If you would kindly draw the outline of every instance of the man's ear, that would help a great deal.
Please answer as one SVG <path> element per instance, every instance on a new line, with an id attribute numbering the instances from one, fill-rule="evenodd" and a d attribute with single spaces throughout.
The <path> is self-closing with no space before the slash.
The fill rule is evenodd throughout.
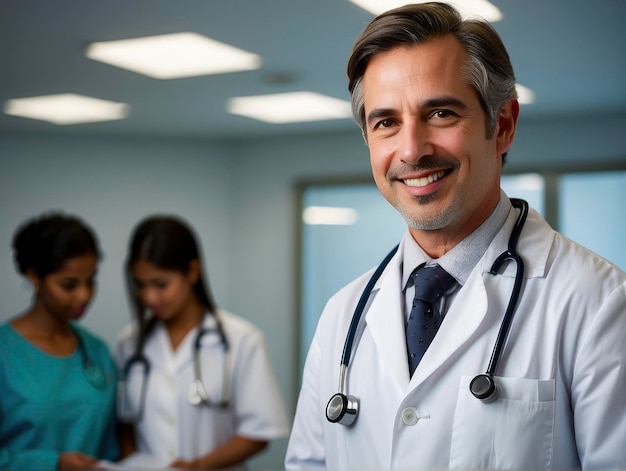
<path id="1" fill-rule="evenodd" d="M 501 155 L 508 151 L 513 142 L 520 109 L 518 99 L 510 99 L 500 110 L 496 131 L 496 135 L 497 155 Z"/>

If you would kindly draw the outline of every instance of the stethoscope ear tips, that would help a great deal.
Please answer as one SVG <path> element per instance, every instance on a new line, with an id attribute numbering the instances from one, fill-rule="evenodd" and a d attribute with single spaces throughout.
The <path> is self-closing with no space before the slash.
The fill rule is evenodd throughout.
<path id="1" fill-rule="evenodd" d="M 480 374 L 473 378 L 469 386 L 470 391 L 473 396 L 485 403 L 493 402 L 498 397 L 500 389 L 496 384 L 492 376 L 488 374 Z"/>
<path id="2" fill-rule="evenodd" d="M 332 396 L 327 405 L 326 410 L 326 416 L 328 421 L 332 423 L 339 423 L 346 426 L 352 425 L 355 421 L 358 414 L 358 408 L 359 404 L 357 399 L 353 396 L 349 396 L 341 393 L 337 393 Z"/>

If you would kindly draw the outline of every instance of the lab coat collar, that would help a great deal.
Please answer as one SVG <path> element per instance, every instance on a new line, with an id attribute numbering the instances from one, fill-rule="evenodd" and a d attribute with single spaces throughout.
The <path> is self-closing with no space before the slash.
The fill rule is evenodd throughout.
<path id="1" fill-rule="evenodd" d="M 441 366 L 452 358 L 455 352 L 472 339 L 489 316 L 497 316 L 498 322 L 503 312 L 490 310 L 490 299 L 499 298 L 497 305 L 507 305 L 511 292 L 499 290 L 493 285 L 494 275 L 489 274 L 492 264 L 499 255 L 508 248 L 509 238 L 519 211 L 512 208 L 502 229 L 498 233 L 490 245 L 482 259 L 470 275 L 465 285 L 460 289 L 456 298 L 450 307 L 440 328 L 445 330 L 446 336 L 436 335 L 411 379 L 410 388 L 415 388 L 435 372 L 442 371 Z M 544 276 L 549 253 L 555 233 L 536 211 L 531 209 L 518 242 L 518 251 L 524 262 L 525 268 L 524 279 Z M 511 262 L 507 264 L 501 276 L 515 278 L 516 264 Z"/>
<path id="2" fill-rule="evenodd" d="M 221 339 L 218 333 L 218 324 L 216 320 L 215 316 L 210 313 L 206 313 L 203 320 L 202 324 L 202 328 L 208 331 L 200 338 L 200 347 L 216 346 L 221 345 Z M 196 337 L 198 333 L 199 327 L 196 327 L 193 331 L 193 342 L 195 342 Z M 222 328 L 224 328 L 224 322 L 222 321 Z M 220 315 L 218 310 L 217 316 Z"/>
<path id="3" fill-rule="evenodd" d="M 556 233 L 548 224 L 534 209 L 530 208 L 527 219 L 518 242 L 517 250 L 524 263 L 524 279 L 541 277 L 545 276 L 549 254 Z M 500 254 L 508 248 L 509 238 L 518 215 L 518 209 L 512 208 L 502 229 L 493 240 L 482 259 L 481 266 L 483 273 L 490 272 L 492 264 Z M 510 277 L 515 277 L 516 268 L 514 263 L 507 263 L 502 275 Z"/>
<path id="4" fill-rule="evenodd" d="M 162 322 L 157 322 L 153 330 L 146 340 L 144 347 L 144 354 L 150 363 L 151 367 L 156 370 L 160 370 L 170 374 L 176 369 L 175 362 L 175 358 L 167 331 Z M 179 347 L 179 350 L 184 343 L 184 340 Z"/>
<path id="5" fill-rule="evenodd" d="M 405 394 L 408 390 L 413 389 L 440 368 L 442 364 L 452 356 L 454 352 L 467 342 L 482 322 L 487 312 L 487 297 L 480 270 L 474 270 L 467 282 L 468 289 L 461 289 L 444 320 L 444 323 L 455 323 L 452 334 L 445 338 L 436 336 L 414 373 L 413 377 L 409 378 L 408 363 L 405 345 L 405 327 L 403 311 L 403 295 L 401 289 L 401 277 L 402 241 L 398 252 L 391 261 L 372 290 L 371 303 L 365 315 L 367 326 L 376 346 L 377 354 L 392 377 L 394 384 L 401 394 Z M 472 306 L 471 310 L 463 309 L 462 306 Z"/>
<path id="6" fill-rule="evenodd" d="M 401 284 L 401 269 L 404 240 L 402 240 L 398 249 L 372 290 L 370 305 L 365 314 L 365 322 L 376 346 L 378 355 L 393 378 L 396 387 L 404 391 L 409 380 L 407 356 L 405 348 L 398 348 L 398 345 L 405 345 L 405 330 L 403 310 L 403 296 Z"/>
<path id="7" fill-rule="evenodd" d="M 488 313 L 488 300 L 485 277 L 493 276 L 487 274 L 498 255 L 507 249 L 509 237 L 518 214 L 516 209 L 512 208 L 502 229 L 493 240 L 482 259 L 472 272 L 466 284 L 458 293 L 446 316 L 442 328 L 453 323 L 450 329 L 452 335 L 436 336 L 410 381 L 405 348 L 397 348 L 405 344 L 405 331 L 403 311 L 401 268 L 404 241 L 401 241 L 399 249 L 373 288 L 370 305 L 366 312 L 365 319 L 377 349 L 377 353 L 390 373 L 396 386 L 402 390 L 406 390 L 407 385 L 413 389 L 431 375 L 475 334 Z M 518 251 L 525 263 L 525 278 L 539 277 L 544 276 L 550 249 L 555 233 L 546 222 L 531 208 L 518 243 Z M 510 277 L 515 277 L 515 263 L 508 263 L 502 275 Z M 464 308 L 472 305 L 471 309 Z"/>
<path id="8" fill-rule="evenodd" d="M 450 361 L 456 351 L 463 347 L 475 334 L 487 316 L 488 310 L 488 298 L 483 276 L 480 270 L 474 269 L 466 283 L 459 291 L 454 301 L 450 307 L 440 327 L 438 332 L 446 335 L 436 335 L 424 355 L 413 375 L 408 388 L 413 389 L 423 382 L 434 373 L 443 371 L 442 366 L 446 361 Z"/>
<path id="9" fill-rule="evenodd" d="M 194 347 L 199 328 L 199 325 L 189 331 L 183 340 L 175 351 L 173 350 L 166 330 L 162 322 L 158 322 L 154 330 L 148 339 L 144 348 L 146 354 L 154 367 L 171 373 L 180 371 L 193 361 Z M 213 345 L 218 345 L 220 342 L 219 336 L 215 333 L 209 333 L 202 336 L 200 343 L 201 348 Z M 205 315 L 202 323 L 202 327 L 207 330 L 212 330 L 216 329 L 217 324 L 215 319 L 211 314 Z"/>

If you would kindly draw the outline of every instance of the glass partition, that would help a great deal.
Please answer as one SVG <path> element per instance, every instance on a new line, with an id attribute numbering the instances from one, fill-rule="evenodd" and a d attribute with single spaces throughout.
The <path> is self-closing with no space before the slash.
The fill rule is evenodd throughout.
<path id="1" fill-rule="evenodd" d="M 613 262 L 623 270 L 626 270 L 626 251 L 625 247 L 626 235 L 626 171 L 566 174 L 561 177 L 559 198 L 560 202 L 559 223 L 560 231 L 566 236 Z"/>
<path id="2" fill-rule="evenodd" d="M 399 241 L 406 230 L 406 224 L 401 216 L 380 194 L 374 183 L 352 184 L 306 185 L 302 193 L 301 270 L 300 368 L 301 369 L 320 315 L 328 299 L 343 286 L 372 267 L 376 266 Z M 506 175 L 502 180 L 502 187 L 509 197 L 525 198 L 530 205 L 543 214 L 545 187 L 543 178 L 540 174 Z"/>

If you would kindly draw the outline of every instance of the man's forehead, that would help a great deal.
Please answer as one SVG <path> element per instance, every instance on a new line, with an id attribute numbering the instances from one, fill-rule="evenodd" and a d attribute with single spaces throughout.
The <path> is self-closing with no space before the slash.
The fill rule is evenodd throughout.
<path id="1" fill-rule="evenodd" d="M 462 94 L 468 91 L 467 87 L 471 88 L 464 79 L 463 69 L 467 62 L 467 55 L 456 39 L 452 37 L 450 42 L 446 37 L 413 46 L 402 46 L 380 54 L 373 58 L 368 65 L 363 77 L 363 91 L 366 102 L 375 98 L 381 98 L 386 95 L 390 97 L 395 95 L 399 96 L 408 93 L 416 95 L 423 95 L 423 99 L 428 99 L 432 96 Z"/>

